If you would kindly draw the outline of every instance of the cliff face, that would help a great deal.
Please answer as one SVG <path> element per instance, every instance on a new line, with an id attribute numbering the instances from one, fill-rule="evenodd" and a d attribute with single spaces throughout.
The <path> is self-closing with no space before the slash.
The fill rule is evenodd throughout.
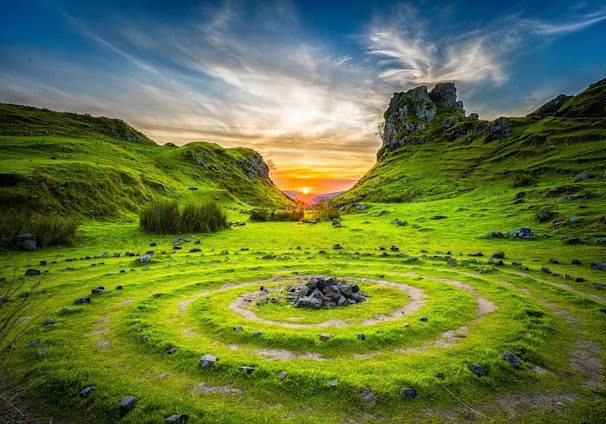
<path id="1" fill-rule="evenodd" d="M 462 101 L 457 101 L 456 88 L 453 83 L 438 83 L 429 93 L 426 86 L 421 86 L 405 92 L 394 93 L 389 105 L 384 114 L 385 121 L 381 129 L 382 146 L 378 154 L 378 160 L 382 157 L 386 151 L 391 151 L 410 143 L 415 144 L 421 144 L 425 142 L 424 132 L 429 126 L 441 124 L 446 120 L 465 118 L 465 113 Z"/>

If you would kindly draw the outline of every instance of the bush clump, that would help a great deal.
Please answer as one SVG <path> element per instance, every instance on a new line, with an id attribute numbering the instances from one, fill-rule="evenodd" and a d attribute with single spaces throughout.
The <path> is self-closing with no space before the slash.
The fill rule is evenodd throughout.
<path id="1" fill-rule="evenodd" d="M 317 221 L 327 220 L 331 220 L 340 218 L 340 210 L 335 206 L 327 202 L 320 202 L 316 207 L 313 215 L 313 219 Z"/>
<path id="2" fill-rule="evenodd" d="M 211 201 L 200 203 L 188 203 L 180 213 L 177 201 L 156 201 L 140 211 L 139 217 L 140 227 L 146 231 L 154 233 L 165 234 L 176 234 L 188 232 L 195 232 L 208 233 L 215 232 L 228 227 L 226 214 L 220 205 L 215 202 Z"/>
<path id="3" fill-rule="evenodd" d="M 17 247 L 18 239 L 20 234 L 31 233 L 36 241 L 36 245 L 40 247 L 57 246 L 67 246 L 72 245 L 75 240 L 78 229 L 81 223 L 79 219 L 54 213 L 44 214 L 27 212 L 19 209 L 10 209 L 0 212 L 0 243 L 5 246 L 10 247 Z"/>
<path id="4" fill-rule="evenodd" d="M 265 209 L 252 209 L 250 220 L 257 222 L 296 222 L 304 220 L 304 210 L 302 209 L 279 210 L 271 209 L 273 210 Z"/>

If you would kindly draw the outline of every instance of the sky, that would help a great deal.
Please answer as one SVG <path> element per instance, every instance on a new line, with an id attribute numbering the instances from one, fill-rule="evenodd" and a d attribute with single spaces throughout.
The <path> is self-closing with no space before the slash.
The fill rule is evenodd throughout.
<path id="1" fill-rule="evenodd" d="M 34 0 L 0 1 L 0 102 L 46 107 L 50 109 L 121 118 L 158 143 L 214 142 L 224 147 L 251 147 L 276 165 L 270 177 L 283 190 L 330 192 L 348 189 L 374 165 L 381 142 L 376 129 L 393 93 L 447 81 L 454 82 L 467 113 L 478 113 L 483 120 L 503 116 L 523 116 L 559 94 L 576 94 L 606 76 L 606 0 L 497 1 L 259 0 L 193 1 L 135 0 Z"/>

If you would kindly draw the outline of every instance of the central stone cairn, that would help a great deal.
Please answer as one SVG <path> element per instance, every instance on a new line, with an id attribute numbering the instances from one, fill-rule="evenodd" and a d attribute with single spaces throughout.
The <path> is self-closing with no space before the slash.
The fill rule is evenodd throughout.
<path id="1" fill-rule="evenodd" d="M 304 285 L 299 287 L 293 286 L 286 286 L 284 290 L 287 294 L 287 298 L 295 308 L 310 307 L 318 309 L 325 309 L 329 307 L 346 306 L 361 303 L 368 300 L 368 296 L 364 293 L 360 292 L 358 285 L 349 283 L 343 280 L 339 282 L 336 277 L 330 277 L 326 278 L 320 277 L 313 277 Z"/>

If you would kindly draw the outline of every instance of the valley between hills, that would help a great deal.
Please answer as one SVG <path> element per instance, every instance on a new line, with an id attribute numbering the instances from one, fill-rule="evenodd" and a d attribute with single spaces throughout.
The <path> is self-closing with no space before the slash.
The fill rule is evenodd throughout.
<path id="1" fill-rule="evenodd" d="M 258 153 L 247 148 L 226 149 L 211 143 L 160 146 L 122 120 L 15 105 L 0 104 L 0 367 L 0 422 L 105 423 L 467 423 L 600 423 L 606 421 L 606 124 L 606 79 L 573 96 L 561 95 L 523 117 L 502 117 L 489 122 L 466 112 L 452 83 L 416 88 L 387 98 L 377 162 L 353 188 L 312 207 L 303 207 L 272 184 L 269 167 Z M 200 205 L 211 207 L 221 221 L 218 232 L 203 224 L 210 215 Z M 166 211 L 173 211 L 177 231 L 164 231 Z"/>

